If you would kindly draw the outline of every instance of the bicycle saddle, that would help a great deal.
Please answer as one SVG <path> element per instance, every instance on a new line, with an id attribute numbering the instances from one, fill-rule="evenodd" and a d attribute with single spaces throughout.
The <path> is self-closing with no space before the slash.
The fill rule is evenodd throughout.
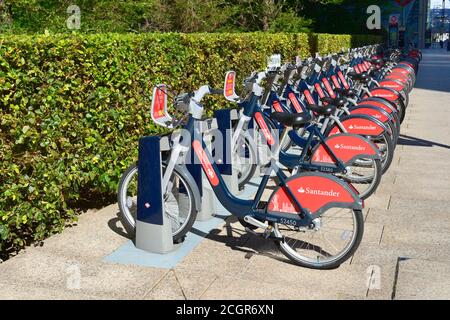
<path id="1" fill-rule="evenodd" d="M 306 113 L 289 113 L 275 112 L 270 115 L 270 118 L 278 122 L 287 127 L 289 127 L 298 128 L 310 123 L 312 119 L 310 115 Z"/>
<path id="2" fill-rule="evenodd" d="M 336 106 L 331 104 L 324 106 L 315 105 L 309 104 L 307 107 L 308 109 L 312 111 L 318 115 L 328 116 L 332 114 L 336 111 L 337 107 Z"/>
<path id="3" fill-rule="evenodd" d="M 371 59 L 367 59 L 367 61 L 373 64 L 377 64 L 378 65 L 383 63 L 383 60 L 379 58 L 369 58 Z"/>
<path id="4" fill-rule="evenodd" d="M 370 79 L 369 75 L 366 73 L 359 73 L 359 74 L 355 72 L 349 72 L 348 75 L 350 78 L 356 81 L 368 82 Z"/>
<path id="5" fill-rule="evenodd" d="M 353 98 L 357 96 L 357 94 L 356 90 L 352 89 L 349 89 L 337 88 L 333 90 L 340 95 L 351 98 Z"/>
<path id="6" fill-rule="evenodd" d="M 349 101 L 344 97 L 331 98 L 329 97 L 323 97 L 325 98 L 321 98 L 321 101 L 326 103 L 329 104 L 333 105 L 337 107 L 342 107 Z"/>

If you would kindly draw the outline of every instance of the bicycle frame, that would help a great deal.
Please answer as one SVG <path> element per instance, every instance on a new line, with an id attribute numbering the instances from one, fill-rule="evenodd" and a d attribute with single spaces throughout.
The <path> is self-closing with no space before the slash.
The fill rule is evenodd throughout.
<path id="1" fill-rule="evenodd" d="M 184 139 L 180 140 L 173 146 L 173 150 L 188 150 L 192 148 L 195 154 L 196 159 L 202 167 L 205 174 L 216 196 L 225 209 L 240 218 L 248 216 L 264 221 L 279 222 L 286 218 L 293 221 L 292 225 L 299 227 L 308 227 L 317 216 L 313 217 L 308 211 L 303 209 L 299 202 L 287 185 L 288 178 L 276 164 L 275 161 L 272 161 L 263 178 L 253 200 L 245 200 L 237 198 L 230 192 L 223 179 L 216 164 L 207 148 L 197 125 L 198 120 L 191 117 L 183 129 L 190 135 L 191 139 Z M 279 185 L 286 190 L 291 200 L 300 211 L 297 215 L 280 213 L 268 213 L 266 210 L 267 203 L 262 201 L 263 193 L 267 186 L 272 172 L 275 172 L 280 181 Z M 185 165 L 187 153 L 180 152 L 172 154 L 169 163 L 183 163 L 180 165 Z M 164 181 L 169 181 L 171 175 L 174 167 L 167 167 L 164 176 Z"/>
<path id="2" fill-rule="evenodd" d="M 279 162 L 290 169 L 297 167 L 309 171 L 318 171 L 326 173 L 346 173 L 346 168 L 344 164 L 327 144 L 325 136 L 321 132 L 316 123 L 308 127 L 310 134 L 306 141 L 294 130 L 289 130 L 288 134 L 283 134 L 280 142 L 277 148 L 273 151 L 271 150 L 270 158 L 275 161 L 279 157 Z M 260 118 L 255 119 L 262 130 L 267 140 L 273 139 L 273 137 L 269 137 L 270 132 L 263 128 L 268 128 L 265 112 L 261 109 L 257 102 L 258 98 L 254 95 L 249 102 L 242 103 L 243 109 L 243 116 L 239 122 L 236 130 L 233 134 L 233 151 L 236 151 L 236 143 L 240 134 L 252 119 L 254 119 L 257 114 L 261 114 Z M 322 144 L 335 163 L 336 167 L 326 166 L 322 166 L 308 163 L 306 159 L 308 152 L 309 151 L 318 144 Z M 303 148 L 301 156 L 290 154 L 282 150 L 281 147 L 284 139 L 289 138 L 297 145 Z M 314 140 L 317 136 L 319 140 Z M 289 129 L 284 129 L 285 131 Z"/>

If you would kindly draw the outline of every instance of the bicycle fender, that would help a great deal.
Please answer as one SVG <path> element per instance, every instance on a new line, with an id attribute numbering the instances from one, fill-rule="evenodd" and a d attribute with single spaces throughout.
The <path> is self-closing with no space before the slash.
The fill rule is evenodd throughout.
<path id="1" fill-rule="evenodd" d="M 387 127 L 383 123 L 377 119 L 368 115 L 358 114 L 360 115 L 348 115 L 341 118 L 340 120 L 343 126 L 348 133 L 365 136 L 373 136 L 377 137 L 383 134 L 387 131 Z M 326 136 L 337 134 L 342 132 L 339 126 L 335 123 L 332 127 L 327 130 Z"/>
<path id="2" fill-rule="evenodd" d="M 390 101 L 394 101 L 394 102 L 400 99 L 401 98 L 399 93 L 396 91 L 390 88 L 382 87 L 377 87 L 379 88 L 375 88 L 370 91 L 372 95 L 372 96 L 385 98 L 386 99 Z"/>
<path id="3" fill-rule="evenodd" d="M 311 164 L 316 165 L 336 165 L 331 153 L 326 149 L 325 144 L 329 147 L 336 157 L 347 166 L 352 164 L 356 159 L 363 158 L 381 159 L 381 155 L 376 145 L 369 140 L 357 134 L 350 134 L 342 133 L 338 134 L 332 135 L 325 139 L 324 143 L 318 144 L 312 151 Z"/>
<path id="4" fill-rule="evenodd" d="M 372 97 L 365 99 L 358 102 L 357 106 L 366 105 L 370 105 L 381 108 L 385 111 L 391 114 L 395 112 L 397 113 L 398 112 L 395 106 L 388 100 L 382 98 L 376 97 Z"/>
<path id="5" fill-rule="evenodd" d="M 363 209 L 363 202 L 349 184 L 329 174 L 317 173 L 302 173 L 289 178 L 286 182 L 289 189 L 302 208 L 314 215 L 319 215 L 323 213 L 328 209 L 333 207 L 359 210 Z M 277 215 L 297 215 L 302 211 L 288 194 L 285 187 L 278 187 L 270 197 L 267 207 L 267 213 Z"/>
<path id="6" fill-rule="evenodd" d="M 399 73 L 392 73 L 390 74 L 385 76 L 384 80 L 395 80 L 400 82 L 404 85 L 407 85 L 408 81 L 407 76 L 403 74 Z"/>
<path id="7" fill-rule="evenodd" d="M 379 120 L 384 123 L 388 122 L 388 121 L 392 120 L 393 117 L 383 109 L 373 105 L 367 104 L 365 105 L 359 105 L 351 108 L 350 113 L 350 114 L 354 115 L 358 115 L 361 114 L 370 116 L 375 118 Z"/>
<path id="8" fill-rule="evenodd" d="M 392 80 L 387 79 L 379 81 L 380 86 L 392 89 L 398 92 L 405 90 L 405 88 L 403 84 L 398 80 Z"/>

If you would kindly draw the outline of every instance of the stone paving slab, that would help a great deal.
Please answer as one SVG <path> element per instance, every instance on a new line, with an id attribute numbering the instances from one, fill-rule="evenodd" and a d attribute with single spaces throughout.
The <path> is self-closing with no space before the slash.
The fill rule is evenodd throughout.
<path id="1" fill-rule="evenodd" d="M 450 262 L 441 262 L 418 259 L 410 259 L 399 262 L 399 270 L 395 293 L 395 299 L 404 299 L 409 300 L 413 299 L 428 300 L 447 300 L 450 296 L 450 277 L 448 276 L 450 273 Z"/>

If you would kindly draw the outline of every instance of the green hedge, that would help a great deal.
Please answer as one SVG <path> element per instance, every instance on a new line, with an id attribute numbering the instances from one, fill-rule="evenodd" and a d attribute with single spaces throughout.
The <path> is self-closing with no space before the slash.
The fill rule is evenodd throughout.
<path id="1" fill-rule="evenodd" d="M 67 222 L 75 221 L 80 199 L 93 200 L 115 194 L 119 178 L 126 167 L 137 159 L 137 141 L 140 136 L 161 132 L 152 123 L 149 112 L 151 90 L 148 85 L 164 82 L 180 90 L 191 90 L 206 82 L 217 87 L 222 85 L 225 72 L 230 69 L 236 70 L 241 79 L 252 71 L 264 67 L 268 54 L 281 53 L 285 59 L 292 59 L 295 55 L 309 56 L 312 50 L 311 37 L 305 34 L 151 34 L 127 35 L 119 34 L 81 35 L 0 36 L 0 253 L 20 248 L 32 241 L 37 241 L 63 229 Z M 333 46 L 332 39 L 318 35 L 321 50 L 331 50 L 343 43 Z M 345 36 L 345 44 L 349 46 L 351 37 Z"/>
<path id="2" fill-rule="evenodd" d="M 381 43 L 382 37 L 378 36 L 364 35 L 348 35 L 326 34 L 314 34 L 313 44 L 312 46 L 314 52 L 318 52 L 322 54 L 326 54 L 335 52 L 339 52 L 343 48 L 353 48 L 362 46 L 370 44 Z"/>

